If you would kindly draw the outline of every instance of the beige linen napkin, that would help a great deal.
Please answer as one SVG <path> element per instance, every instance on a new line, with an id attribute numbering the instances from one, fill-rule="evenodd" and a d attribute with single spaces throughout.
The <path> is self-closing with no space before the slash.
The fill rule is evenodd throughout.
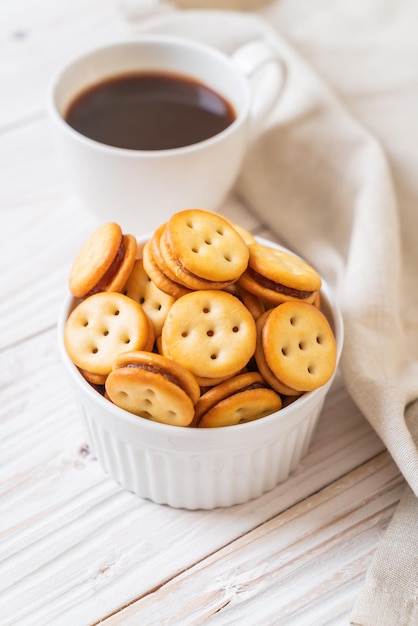
<path id="1" fill-rule="evenodd" d="M 254 15 L 219 11 L 168 12 L 136 25 L 137 30 L 153 30 L 179 34 L 212 44 L 229 53 L 251 39 L 266 39 L 277 48 L 287 64 L 289 76 L 285 93 L 251 147 L 235 189 L 244 204 L 261 217 L 284 244 L 299 252 L 316 266 L 333 287 L 342 307 L 345 325 L 345 342 L 341 366 L 348 391 L 386 445 L 409 485 L 369 571 L 363 591 L 353 611 L 351 623 L 366 626 L 405 626 L 418 624 L 418 425 L 418 335 L 416 274 L 418 254 L 413 237 L 401 245 L 400 218 L 415 221 L 415 217 L 399 210 L 384 152 L 379 144 L 349 113 L 312 69 L 276 30 Z"/>

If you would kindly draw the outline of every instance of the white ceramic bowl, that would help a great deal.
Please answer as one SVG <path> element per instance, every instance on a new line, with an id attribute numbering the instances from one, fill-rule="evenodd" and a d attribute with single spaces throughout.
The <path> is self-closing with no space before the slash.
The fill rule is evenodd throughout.
<path id="1" fill-rule="evenodd" d="M 63 330 L 68 315 L 74 306 L 74 299 L 68 295 L 63 306 L 58 325 L 58 334 L 61 353 L 80 412 L 89 446 L 106 472 L 124 488 L 157 503 L 190 509 L 225 507 L 248 501 L 273 488 L 288 477 L 306 453 L 326 395 L 332 383 L 333 378 L 320 388 L 305 394 L 280 411 L 255 421 L 221 428 L 196 429 L 165 425 L 138 417 L 114 405 L 100 394 L 83 378 L 66 353 L 63 342 Z M 340 357 L 343 343 L 343 326 L 340 312 L 334 303 L 328 285 L 324 283 L 321 293 L 323 311 L 329 320 L 336 336 L 338 362 Z M 280 247 L 270 241 L 258 238 L 259 243 Z"/>

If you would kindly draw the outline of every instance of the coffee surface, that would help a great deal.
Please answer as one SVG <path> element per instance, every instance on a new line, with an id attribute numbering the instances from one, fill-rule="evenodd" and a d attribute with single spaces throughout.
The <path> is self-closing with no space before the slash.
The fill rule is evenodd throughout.
<path id="1" fill-rule="evenodd" d="M 158 150 L 171 149 L 189 145 L 205 140 L 217 134 L 226 128 L 234 121 L 236 116 L 233 107 L 222 97 L 206 86 L 190 78 L 170 74 L 150 73 L 142 73 L 117 76 L 97 84 L 79 94 L 70 105 L 66 113 L 65 118 L 69 125 L 87 137 L 108 145 L 135 150 Z"/>

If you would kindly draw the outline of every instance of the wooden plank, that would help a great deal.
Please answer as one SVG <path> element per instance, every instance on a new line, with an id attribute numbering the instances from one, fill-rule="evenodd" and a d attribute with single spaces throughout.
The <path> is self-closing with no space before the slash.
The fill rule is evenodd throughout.
<path id="1" fill-rule="evenodd" d="M 208 620 L 215 624 L 258 624 L 280 626 L 311 624 L 318 626 L 347 624 L 351 610 L 372 555 L 398 503 L 405 485 L 396 467 L 386 452 L 374 459 L 330 486 L 277 516 L 209 557 L 102 623 L 108 626 L 122 623 L 126 626 L 140 624 L 174 624 L 191 625 L 204 623 Z"/>

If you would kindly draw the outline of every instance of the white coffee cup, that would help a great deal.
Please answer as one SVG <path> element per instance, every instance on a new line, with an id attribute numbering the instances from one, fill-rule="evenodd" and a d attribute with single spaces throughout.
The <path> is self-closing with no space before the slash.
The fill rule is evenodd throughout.
<path id="1" fill-rule="evenodd" d="M 278 100 L 285 82 L 285 67 L 277 52 L 263 42 L 255 41 L 244 46 L 230 57 L 211 47 L 178 37 L 154 34 L 140 36 L 133 40 L 112 43 L 85 53 L 66 65 L 53 79 L 48 96 L 48 109 L 53 122 L 58 149 L 62 154 L 64 166 L 85 206 L 96 215 L 99 221 L 116 221 L 127 231 L 137 234 L 151 231 L 179 210 L 198 207 L 216 211 L 237 178 L 245 155 L 257 127 Z M 184 147 L 159 150 L 137 150 L 113 147 L 89 138 L 72 128 L 65 119 L 66 112 L 73 99 L 86 89 L 111 77 L 134 72 L 161 72 L 190 77 L 201 82 L 219 94 L 232 105 L 237 118 L 226 128 L 212 137 Z"/>

